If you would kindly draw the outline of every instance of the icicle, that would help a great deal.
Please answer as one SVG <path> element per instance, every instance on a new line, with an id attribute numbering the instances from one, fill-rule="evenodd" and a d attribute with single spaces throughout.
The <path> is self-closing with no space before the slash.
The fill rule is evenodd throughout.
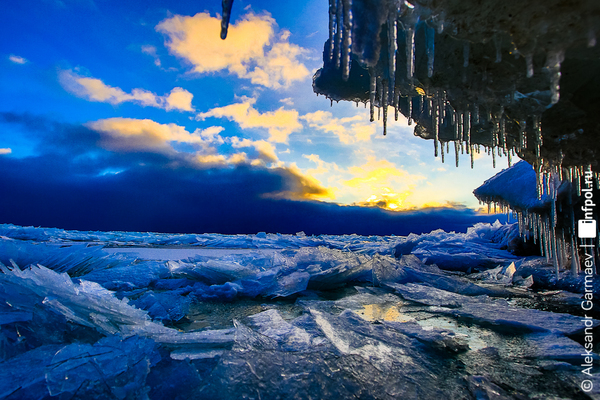
<path id="1" fill-rule="evenodd" d="M 428 60 L 428 77 L 432 78 L 434 70 L 434 64 L 435 42 L 435 30 L 426 25 L 426 52 Z"/>
<path id="2" fill-rule="evenodd" d="M 377 78 L 375 72 L 373 68 L 369 68 L 370 80 L 370 121 L 373 122 L 374 120 L 374 114 L 375 98 L 377 90 Z"/>
<path id="3" fill-rule="evenodd" d="M 408 97 L 408 125 L 411 125 L 412 123 L 412 98 L 410 97 Z"/>
<path id="4" fill-rule="evenodd" d="M 464 114 L 463 133 L 463 138 L 466 143 L 467 147 L 467 150 L 470 146 L 471 140 L 471 115 L 470 111 L 468 111 Z"/>
<path id="5" fill-rule="evenodd" d="M 341 65 L 341 56 L 343 36 L 343 7 L 342 0 L 337 0 L 336 13 L 337 11 L 336 18 L 336 27 L 337 27 L 335 36 L 334 57 L 336 68 L 339 69 Z"/>
<path id="6" fill-rule="evenodd" d="M 577 276 L 579 270 L 576 256 L 577 252 L 573 235 L 571 235 L 571 275 L 573 276 Z"/>
<path id="7" fill-rule="evenodd" d="M 349 77 L 351 65 L 351 61 L 352 33 L 353 22 L 352 9 L 352 0 L 343 0 L 343 12 L 344 16 L 343 27 L 343 37 L 342 60 L 342 76 L 344 81 L 347 81 Z"/>
<path id="8" fill-rule="evenodd" d="M 454 143 L 455 157 L 456 168 L 457 167 L 459 166 L 459 144 L 456 140 Z"/>
<path id="9" fill-rule="evenodd" d="M 442 163 L 445 163 L 445 154 L 443 142 L 441 144 L 440 142 L 441 158 Z"/>
<path id="10" fill-rule="evenodd" d="M 393 93 L 395 85 L 396 57 L 397 45 L 397 8 L 389 12 L 388 19 L 388 47 L 389 73 L 388 75 L 390 92 Z"/>
<path id="11" fill-rule="evenodd" d="M 536 158 L 540 160 L 541 154 L 541 146 L 543 145 L 542 130 L 541 131 L 540 116 L 538 115 L 534 115 L 533 118 L 533 124 L 534 136 L 536 139 Z"/>
<path id="12" fill-rule="evenodd" d="M 437 28 L 437 33 L 440 34 L 444 31 L 445 26 L 445 11 L 441 11 L 437 16 L 438 25 Z"/>
<path id="13" fill-rule="evenodd" d="M 384 91 L 382 81 L 380 77 L 376 77 L 376 94 L 378 102 L 378 106 L 377 111 L 378 115 L 377 117 L 378 121 L 381 120 L 381 107 L 383 103 L 383 93 Z"/>
<path id="14" fill-rule="evenodd" d="M 415 32 L 413 26 L 408 26 L 410 27 L 406 27 L 406 47 L 407 69 L 407 77 L 410 81 L 413 78 L 415 65 Z"/>
<path id="15" fill-rule="evenodd" d="M 441 97 L 437 91 L 436 96 L 437 103 L 436 107 L 437 113 L 436 111 L 437 117 L 437 121 L 438 129 L 437 127 L 438 135 L 440 131 L 441 132 L 443 124 L 444 116 L 444 112 L 443 108 L 444 108 L 442 104 Z"/>
<path id="16" fill-rule="evenodd" d="M 495 152 L 493 151 L 491 152 L 492 154 L 493 168 L 496 168 L 496 159 Z"/>
<path id="17" fill-rule="evenodd" d="M 505 143 L 504 141 L 505 137 L 505 128 L 504 111 L 504 107 L 502 106 L 500 107 L 500 111 L 498 114 L 497 122 L 497 126 L 498 130 L 500 143 L 499 143 L 504 149 Z"/>
<path id="18" fill-rule="evenodd" d="M 462 114 L 461 112 L 457 112 L 455 124 L 454 125 L 454 137 L 458 140 L 460 136 L 462 131 Z"/>
<path id="19" fill-rule="evenodd" d="M 387 133 L 387 119 L 388 97 L 387 82 L 384 80 L 382 83 L 383 89 L 382 87 L 382 92 L 383 114 L 383 135 L 385 136 Z"/>
<path id="20" fill-rule="evenodd" d="M 499 34 L 497 32 L 494 36 L 494 42 L 496 50 L 496 58 L 495 63 L 499 63 L 502 61 L 501 46 L 501 38 Z"/>
<path id="21" fill-rule="evenodd" d="M 575 166 L 573 169 L 572 179 L 574 180 L 574 186 L 576 190 L 577 196 L 581 196 L 581 181 L 578 172 L 578 170 Z"/>
<path id="22" fill-rule="evenodd" d="M 437 101 L 433 107 L 433 110 L 431 110 L 433 103 L 431 99 L 428 99 L 428 103 L 432 117 L 432 127 L 434 130 L 434 154 L 436 158 L 438 155 L 438 150 L 439 132 L 439 128 L 437 120 Z M 443 148 L 442 149 L 442 162 L 444 161 Z"/>
<path id="23" fill-rule="evenodd" d="M 529 78 L 533 77 L 534 73 L 533 60 L 533 54 L 531 53 L 525 56 L 527 68 L 527 77 Z"/>
<path id="24" fill-rule="evenodd" d="M 541 199 L 543 194 L 543 180 L 542 167 L 542 163 L 538 160 L 535 165 L 537 183 L 536 188 L 537 195 L 538 199 Z"/>
<path id="25" fill-rule="evenodd" d="M 564 51 L 550 51 L 547 56 L 546 67 L 550 75 L 550 82 L 551 80 L 550 88 L 552 95 L 551 100 L 552 104 L 556 104 L 559 100 L 560 96 L 560 90 L 561 64 L 564 60 Z"/>
<path id="26" fill-rule="evenodd" d="M 471 169 L 474 169 L 474 150 L 472 144 L 470 147 Z"/>
<path id="27" fill-rule="evenodd" d="M 222 12 L 221 31 L 220 35 L 221 39 L 225 40 L 227 36 L 229 23 L 230 21 L 233 0 L 222 0 Z"/>
<path id="28" fill-rule="evenodd" d="M 535 213 L 532 217 L 533 221 L 532 220 L 533 230 L 533 234 L 534 244 L 538 244 L 539 242 L 538 238 L 539 228 L 539 216 L 536 214 Z"/>
<path id="29" fill-rule="evenodd" d="M 555 196 L 554 198 L 551 202 L 551 219 L 552 227 L 556 227 L 557 221 L 556 201 L 556 200 Z"/>
<path id="30" fill-rule="evenodd" d="M 463 49 L 463 67 L 466 68 L 468 67 L 469 63 L 469 59 L 470 45 L 468 41 L 467 40 L 464 44 Z"/>
<path id="31" fill-rule="evenodd" d="M 519 139 L 518 150 L 521 151 L 526 148 L 525 139 L 525 133 L 526 121 L 520 121 L 518 122 L 519 130 Z"/>
<path id="32" fill-rule="evenodd" d="M 330 62 L 333 60 L 334 48 L 334 36 L 336 20 L 336 15 L 337 11 L 336 2 L 338 0 L 329 0 L 329 50 L 328 59 Z"/>
<path id="33" fill-rule="evenodd" d="M 440 109 L 441 123 L 443 125 L 445 121 L 446 115 L 447 102 L 446 97 L 446 93 L 443 89 L 440 96 L 439 94 Z"/>

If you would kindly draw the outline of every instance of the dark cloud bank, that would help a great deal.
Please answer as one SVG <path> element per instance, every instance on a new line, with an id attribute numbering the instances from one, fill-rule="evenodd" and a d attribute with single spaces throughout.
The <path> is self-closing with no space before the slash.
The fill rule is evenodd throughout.
<path id="1" fill-rule="evenodd" d="M 263 194 L 285 191 L 298 185 L 298 177 L 286 170 L 250 167 L 199 169 L 180 164 L 174 165 L 172 160 L 160 155 L 145 153 L 118 154 L 100 150 L 94 145 L 98 134 L 83 127 L 38 121 L 34 118 L 4 114 L 5 122 L 25 124 L 39 142 L 40 155 L 26 158 L 0 156 L 0 223 L 84 230 L 114 230 L 186 233 L 251 233 L 264 232 L 322 234 L 403 235 L 426 232 L 436 229 L 463 231 L 477 222 L 493 222 L 498 216 L 479 215 L 468 209 L 430 209 L 408 212 L 391 212 L 376 208 L 354 207 L 314 201 L 297 201 L 268 198 Z M 100 175 L 108 168 L 125 169 L 122 173 Z"/>

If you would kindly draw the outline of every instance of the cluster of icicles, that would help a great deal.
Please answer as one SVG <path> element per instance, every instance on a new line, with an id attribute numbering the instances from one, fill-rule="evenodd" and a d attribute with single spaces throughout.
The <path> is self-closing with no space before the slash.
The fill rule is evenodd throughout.
<path id="1" fill-rule="evenodd" d="M 385 10 L 377 10 L 382 15 L 387 14 L 387 18 L 382 18 L 381 23 L 387 23 L 387 50 L 389 66 L 383 68 L 372 65 L 355 53 L 354 58 L 368 70 L 370 75 L 369 101 L 371 121 L 374 121 L 374 108 L 378 106 L 378 119 L 381 119 L 381 111 L 383 107 L 383 134 L 387 134 L 387 110 L 389 105 L 395 108 L 395 118 L 397 121 L 401 94 L 395 81 L 397 73 L 397 52 L 401 50 L 398 45 L 398 33 L 404 31 L 406 42 L 404 46 L 406 61 L 406 79 L 409 84 L 414 84 L 415 62 L 415 34 L 418 24 L 423 23 L 422 16 L 428 16 L 425 26 L 427 65 L 428 76 L 432 77 L 434 73 L 435 39 L 436 30 L 429 25 L 435 25 L 439 34 L 444 31 L 444 14 L 432 15 L 431 11 L 417 4 L 413 4 L 405 0 L 398 0 L 389 2 L 381 2 Z M 352 34 L 353 30 L 380 29 L 375 26 L 358 27 L 352 13 L 352 0 L 329 0 L 329 37 L 328 60 L 339 70 L 344 81 L 349 78 L 353 51 Z M 419 101 L 421 105 L 426 102 L 433 103 L 434 112 L 432 124 L 435 131 L 440 121 L 449 113 L 453 122 L 465 127 L 462 136 L 469 136 L 469 126 L 473 124 L 469 119 L 468 113 L 476 114 L 477 110 L 467 111 L 466 121 L 463 112 L 458 122 L 457 111 L 445 112 L 449 105 L 444 91 L 434 90 Z M 550 75 L 551 102 L 555 105 L 559 101 L 561 65 L 564 59 L 564 49 L 548 51 L 544 68 Z M 506 140 L 502 141 L 504 111 L 494 118 L 500 122 L 498 141 L 492 145 L 492 149 L 485 150 L 492 155 L 496 146 L 502 146 L 496 153 L 509 156 L 510 152 L 506 148 Z M 526 60 L 526 75 L 531 78 L 534 73 L 533 52 L 523 54 Z M 500 35 L 496 34 L 493 39 L 496 47 L 496 63 L 502 62 L 501 41 Z M 463 52 L 463 67 L 469 67 L 469 42 L 465 41 Z M 588 46 L 593 47 L 596 43 L 595 32 L 591 28 L 588 37 Z M 471 152 L 469 140 L 463 140 L 464 144 L 455 147 L 456 151 L 466 146 L 466 152 Z M 519 50 L 515 48 L 512 53 L 519 57 Z M 408 115 L 409 124 L 413 121 L 410 111 Z M 438 146 L 435 142 L 435 153 L 437 158 Z M 365 0 L 353 0 L 361 5 Z M 369 18 L 364 23 L 374 24 Z M 442 99 L 437 98 L 441 93 Z"/>
<path id="2" fill-rule="evenodd" d="M 526 241 L 529 237 L 538 246 L 548 262 L 553 264 L 557 275 L 559 274 L 560 270 L 570 268 L 573 274 L 577 274 L 580 269 L 581 263 L 577 247 L 576 224 L 570 192 L 566 197 L 568 202 L 563 210 L 563 202 L 557 202 L 558 193 L 564 189 L 569 192 L 574 189 L 578 197 L 582 194 L 582 182 L 586 187 L 588 183 L 597 190 L 600 189 L 600 173 L 591 171 L 590 167 L 577 167 L 563 168 L 559 166 L 550 167 L 544 171 L 540 171 L 544 166 L 538 165 L 536 169 L 536 174 L 538 179 L 537 188 L 538 198 L 550 203 L 550 212 L 542 214 L 523 210 L 514 210 L 508 203 L 491 199 L 480 199 L 480 204 L 487 203 L 488 213 L 495 212 L 506 213 L 509 221 L 514 213 L 518 222 L 520 236 Z M 567 213 L 568 223 L 558 224 L 558 213 Z M 596 255 L 600 250 L 598 241 L 595 245 Z M 591 242 L 585 243 L 591 246 Z"/>
<path id="3" fill-rule="evenodd" d="M 427 93 L 415 85 L 415 34 L 421 15 L 431 15 L 430 10 L 424 10 L 418 5 L 402 0 L 396 2 L 389 8 L 387 19 L 388 67 L 384 68 L 367 65 L 370 76 L 369 100 L 371 121 L 374 121 L 374 108 L 378 106 L 378 119 L 381 119 L 381 108 L 383 108 L 383 135 L 387 130 L 387 106 L 394 106 L 397 121 L 401 104 L 406 106 L 409 126 L 415 118 L 422 122 L 428 118 L 434 139 L 434 154 L 444 162 L 445 156 L 450 150 L 449 141 L 453 141 L 456 167 L 459 163 L 459 154 L 470 154 L 472 169 L 476 153 L 483 151 L 492 156 L 493 166 L 496 167 L 496 157 L 506 156 L 509 168 L 512 158 L 528 148 L 536 153 L 537 197 L 548 196 L 551 201 L 551 212 L 547 215 L 524 211 L 516 211 L 521 236 L 526 239 L 529 234 L 549 261 L 553 261 L 557 272 L 568 263 L 570 253 L 572 270 L 577 271 L 580 264 L 576 246 L 576 230 L 572 207 L 570 207 L 571 226 L 557 227 L 557 209 L 556 199 L 559 188 L 563 181 L 570 181 L 580 195 L 583 168 L 544 167 L 541 150 L 543 144 L 541 114 L 532 115 L 526 120 L 516 121 L 519 133 L 518 141 L 509 143 L 507 135 L 507 124 L 509 120 L 501 106 L 490 109 L 484 105 L 472 104 L 464 110 L 455 110 L 445 90 L 429 89 Z M 330 63 L 340 69 L 343 80 L 349 79 L 352 53 L 352 31 L 353 27 L 352 0 L 329 0 L 329 43 L 328 56 Z M 560 90 L 561 64 L 564 59 L 564 49 L 547 52 L 545 69 L 550 78 L 551 104 L 559 102 Z M 435 31 L 430 25 L 436 26 L 438 34 L 444 31 L 444 19 L 442 14 L 430 18 L 425 26 L 425 40 L 428 78 L 434 75 Z M 404 46 L 406 61 L 406 81 L 420 96 L 402 96 L 396 82 L 397 70 L 398 34 L 402 29 L 406 40 Z M 489 146 L 483 146 L 472 141 L 471 134 L 474 129 L 479 133 L 478 125 L 491 127 Z M 529 78 L 534 75 L 533 53 L 524 54 L 526 67 L 525 75 Z M 502 62 L 501 42 L 499 34 L 493 37 L 496 48 L 496 63 Z M 463 47 L 463 68 L 469 67 L 470 44 L 466 41 Z M 499 206 L 503 212 L 511 212 L 508 204 L 499 204 L 490 199 L 487 203 L 490 210 L 493 203 L 495 213 Z M 441 130 L 453 132 L 453 138 L 440 141 Z M 596 46 L 595 32 L 590 29 L 588 47 Z M 507 100 L 509 104 L 516 99 L 514 92 Z M 594 173 L 595 181 L 598 188 L 598 173 Z M 518 48 L 511 53 L 520 56 Z M 533 138 L 533 143 L 529 142 L 528 137 Z"/>
<path id="4" fill-rule="evenodd" d="M 447 99 L 446 92 L 442 90 L 437 90 L 430 96 L 425 95 L 413 97 L 399 98 L 398 105 L 402 100 L 407 105 L 408 123 L 411 124 L 416 115 L 421 121 L 428 117 L 434 138 L 434 151 L 435 157 L 441 156 L 441 160 L 445 163 L 445 156 L 450 150 L 450 141 L 454 142 L 455 161 L 457 168 L 459 164 L 459 154 L 469 153 L 471 157 L 471 168 L 474 168 L 475 155 L 483 151 L 492 157 L 494 169 L 496 166 L 496 156 L 501 157 L 506 156 L 509 168 L 513 158 L 521 151 L 532 148 L 539 160 L 543 142 L 540 119 L 539 115 L 533 115 L 530 122 L 533 133 L 534 143 L 529 143 L 527 132 L 527 120 L 519 121 L 519 140 L 516 144 L 509 143 L 507 128 L 508 118 L 504 111 L 504 107 L 499 107 L 495 110 L 475 104 L 467 106 L 467 110 L 456 110 Z M 478 126 L 492 126 L 490 134 L 489 146 L 473 143 L 471 139 L 472 130 L 481 131 Z M 445 142 L 440 140 L 440 134 L 442 130 L 454 132 L 451 140 Z"/>

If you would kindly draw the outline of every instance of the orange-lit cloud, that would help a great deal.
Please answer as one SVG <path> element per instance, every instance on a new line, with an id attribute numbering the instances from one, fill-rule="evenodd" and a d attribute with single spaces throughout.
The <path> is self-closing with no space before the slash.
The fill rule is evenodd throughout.
<path id="1" fill-rule="evenodd" d="M 224 143 L 219 134 L 224 128 L 214 126 L 202 130 L 198 129 L 193 133 L 186 131 L 184 127 L 173 124 L 161 124 L 148 119 L 112 118 L 86 123 L 87 127 L 101 133 L 100 146 L 111 151 L 128 152 L 146 151 L 172 155 L 175 151 L 171 143 L 184 143 L 193 145 L 196 150 L 203 152 L 202 156 L 210 155 L 214 150 L 213 145 Z"/>
<path id="2" fill-rule="evenodd" d="M 280 191 L 266 194 L 263 197 L 270 198 L 280 199 L 303 200 L 330 200 L 334 198 L 334 194 L 330 189 L 323 187 L 321 183 L 316 179 L 308 175 L 302 173 L 294 163 L 290 166 L 272 169 L 284 175 L 286 188 Z"/>
<path id="3" fill-rule="evenodd" d="M 268 142 L 263 140 L 254 141 L 249 139 L 240 139 L 237 137 L 232 137 L 230 140 L 233 148 L 254 148 L 258 154 L 258 158 L 266 162 L 277 162 L 278 158 L 275 151 L 276 151 L 275 146 Z"/>
<path id="4" fill-rule="evenodd" d="M 185 111 L 194 111 L 191 102 L 194 96 L 185 89 L 178 87 L 174 88 L 170 93 L 163 96 L 159 96 L 149 91 L 137 88 L 128 93 L 119 88 L 107 85 L 99 79 L 81 76 L 71 71 L 62 71 L 59 75 L 60 82 L 66 90 L 75 95 L 90 101 L 103 102 L 115 105 L 125 102 L 133 102 L 145 106 L 149 106 L 164 109 L 168 111 L 172 110 Z"/>
<path id="5" fill-rule="evenodd" d="M 357 114 L 355 116 L 342 118 L 334 118 L 331 112 L 319 110 L 313 113 L 307 114 L 301 117 L 310 127 L 321 131 L 337 135 L 341 143 L 346 144 L 352 144 L 358 142 L 367 142 L 371 140 L 371 136 L 376 133 L 376 125 L 369 122 L 368 117 L 365 113 Z"/>
<path id="6" fill-rule="evenodd" d="M 12 154 L 10 153 L 12 153 L 12 149 L 10 148 L 0 148 L 0 155 Z"/>
<path id="7" fill-rule="evenodd" d="M 259 140 L 241 139 L 237 137 L 223 138 L 220 134 L 225 128 L 214 126 L 203 129 L 197 129 L 193 132 L 188 132 L 184 127 L 174 124 L 161 124 L 148 119 L 110 118 L 86 123 L 86 126 L 100 134 L 100 140 L 98 144 L 103 148 L 110 151 L 127 153 L 136 152 L 150 152 L 164 155 L 175 161 L 204 167 L 211 166 L 233 166 L 243 164 L 266 167 L 270 164 L 271 168 L 282 165 L 278 159 L 275 146 L 267 141 Z M 220 154 L 218 147 L 226 142 L 236 149 L 251 148 L 252 152 L 236 152 L 232 154 Z M 190 146 L 186 151 L 177 150 L 176 144 L 186 144 Z"/>
<path id="8" fill-rule="evenodd" d="M 283 31 L 277 36 L 275 32 L 276 22 L 269 14 L 257 15 L 248 13 L 237 22 L 229 26 L 227 40 L 220 40 L 221 19 L 206 13 L 199 13 L 192 17 L 176 15 L 163 21 L 157 25 L 156 30 L 166 35 L 167 39 L 165 44 L 171 53 L 189 62 L 193 67 L 193 71 L 201 74 L 225 70 L 242 78 L 250 79 L 252 83 L 275 89 L 287 87 L 292 83 L 309 77 L 309 71 L 299 59 L 308 51 L 289 42 L 289 31 Z"/>
<path id="9" fill-rule="evenodd" d="M 253 107 L 257 99 L 242 97 L 242 102 L 212 109 L 207 112 L 199 113 L 196 117 L 197 120 L 204 120 L 209 117 L 224 118 L 234 121 L 243 129 L 266 129 L 270 136 L 268 141 L 276 143 L 287 143 L 289 134 L 302 129 L 302 125 L 299 121 L 299 113 L 295 110 L 286 110 L 282 107 L 274 111 L 261 113 Z"/>

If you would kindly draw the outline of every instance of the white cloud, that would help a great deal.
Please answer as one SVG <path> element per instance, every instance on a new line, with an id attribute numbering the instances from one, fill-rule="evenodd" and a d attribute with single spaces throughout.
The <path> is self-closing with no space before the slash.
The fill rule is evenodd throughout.
<path id="1" fill-rule="evenodd" d="M 289 106 L 292 107 L 294 106 L 294 100 L 290 97 L 282 99 L 279 100 L 279 101 L 284 104 Z"/>
<path id="2" fill-rule="evenodd" d="M 232 137 L 230 140 L 233 148 L 247 148 L 251 147 L 255 149 L 258 154 L 258 159 L 261 159 L 266 162 L 277 162 L 278 158 L 275 151 L 276 150 L 274 145 L 268 142 L 263 140 L 253 141 L 249 139 L 240 139 L 237 137 Z"/>
<path id="3" fill-rule="evenodd" d="M 199 13 L 192 17 L 176 15 L 163 21 L 157 25 L 156 30 L 165 34 L 167 38 L 166 45 L 171 53 L 189 62 L 193 67 L 193 71 L 199 73 L 207 73 L 226 70 L 242 78 L 250 79 L 252 83 L 275 89 L 288 87 L 295 81 L 303 80 L 311 74 L 299 59 L 307 53 L 307 50 L 289 42 L 290 33 L 284 30 L 277 36 L 275 32 L 276 22 L 270 15 L 256 15 L 252 13 L 247 14 L 234 24 L 229 25 L 227 40 L 221 40 L 219 35 L 221 20 L 206 13 Z"/>
<path id="4" fill-rule="evenodd" d="M 161 62 L 158 56 L 156 47 L 151 45 L 143 45 L 142 44 L 141 49 L 142 52 L 151 56 L 154 58 L 154 64 L 159 67 L 161 67 Z"/>
<path id="5" fill-rule="evenodd" d="M 12 153 L 12 149 L 10 148 L 0 148 L 0 155 L 12 154 L 10 153 Z"/>
<path id="6" fill-rule="evenodd" d="M 339 118 L 334 118 L 331 112 L 319 110 L 313 113 L 309 113 L 301 117 L 310 127 L 324 132 L 336 134 L 342 144 L 352 144 L 358 142 L 369 142 L 371 138 L 376 132 L 376 125 L 369 121 L 367 115 L 363 113 L 355 115 L 351 117 Z"/>
<path id="7" fill-rule="evenodd" d="M 12 62 L 18 64 L 25 64 L 29 61 L 28 60 L 22 57 L 15 55 L 11 55 L 7 58 Z"/>
<path id="8" fill-rule="evenodd" d="M 302 129 L 302 125 L 299 121 L 299 113 L 295 110 L 286 110 L 282 107 L 275 111 L 261 113 L 252 106 L 256 103 L 256 99 L 244 97 L 240 103 L 236 103 L 222 107 L 212 109 L 207 112 L 198 114 L 196 120 L 204 120 L 209 117 L 224 118 L 234 121 L 243 129 L 266 129 L 270 136 L 268 141 L 276 143 L 287 143 L 290 134 Z"/>
<path id="9" fill-rule="evenodd" d="M 184 89 L 179 87 L 174 88 L 171 92 L 164 100 L 166 111 L 175 110 L 190 111 L 194 111 L 194 110 L 191 104 L 193 97 L 191 93 Z"/>
<path id="10" fill-rule="evenodd" d="M 128 93 L 117 87 L 108 86 L 99 79 L 94 78 L 84 77 L 67 70 L 60 73 L 59 78 L 60 82 L 65 89 L 75 95 L 90 101 L 103 102 L 115 105 L 126 102 L 133 102 L 145 106 L 149 106 L 164 109 L 168 111 L 172 110 L 185 111 L 194 111 L 191 102 L 194 96 L 185 89 L 178 87 L 172 89 L 170 93 L 163 96 L 159 96 L 149 91 L 137 88 Z"/>
<path id="11" fill-rule="evenodd" d="M 306 173 L 310 175 L 321 175 L 330 174 L 335 171 L 336 173 L 341 171 L 339 167 L 336 163 L 331 162 L 326 162 L 320 158 L 319 154 L 312 154 L 308 155 L 303 155 L 303 157 L 309 160 L 317 165 L 318 167 L 306 170 Z"/>

